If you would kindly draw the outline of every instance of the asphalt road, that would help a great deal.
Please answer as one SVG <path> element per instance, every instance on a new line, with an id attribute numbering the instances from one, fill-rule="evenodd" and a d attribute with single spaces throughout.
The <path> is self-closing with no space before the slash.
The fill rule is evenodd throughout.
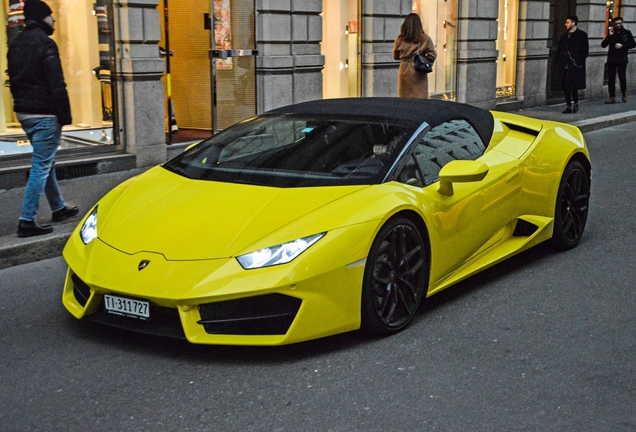
<path id="1" fill-rule="evenodd" d="M 636 431 L 636 298 L 634 260 L 636 253 L 636 184 L 633 167 L 636 154 L 636 128 L 629 124 L 587 134 L 594 164 L 591 211 L 586 232 L 579 247 L 566 253 L 555 253 L 541 245 L 429 299 L 410 328 L 390 338 L 370 339 L 355 333 L 279 348 L 194 346 L 187 343 L 115 331 L 75 320 L 63 310 L 60 297 L 65 268 L 61 258 L 0 270 L 0 430 L 5 431 L 113 431 L 412 431 L 416 430 L 465 431 Z"/>

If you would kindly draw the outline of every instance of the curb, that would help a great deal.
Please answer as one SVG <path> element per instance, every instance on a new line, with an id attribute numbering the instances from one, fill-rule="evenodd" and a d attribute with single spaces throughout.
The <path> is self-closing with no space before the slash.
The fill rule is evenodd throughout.
<path id="1" fill-rule="evenodd" d="M 54 232 L 48 235 L 39 237 L 21 238 L 10 236 L 2 238 L 2 246 L 0 246 L 0 269 L 61 256 L 62 251 L 68 239 L 76 227 L 76 224 L 57 225 Z"/>
<path id="2" fill-rule="evenodd" d="M 636 111 L 630 111 L 622 113 L 608 115 L 592 119 L 582 120 L 571 124 L 576 126 L 584 133 L 590 132 L 627 123 L 636 121 Z"/>

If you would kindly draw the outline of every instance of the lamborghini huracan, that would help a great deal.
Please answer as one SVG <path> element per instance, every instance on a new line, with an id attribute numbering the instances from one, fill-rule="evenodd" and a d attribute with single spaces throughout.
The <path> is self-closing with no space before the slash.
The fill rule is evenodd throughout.
<path id="1" fill-rule="evenodd" d="M 443 101 L 388 98 L 323 99 L 284 107 L 247 119 L 187 149 L 177 157 L 117 186 L 87 212 L 62 252 L 69 267 L 63 291 L 63 304 L 74 317 L 141 332 L 183 338 L 198 344 L 282 345 L 359 329 L 373 334 L 386 335 L 403 330 L 416 314 L 422 300 L 492 265 L 547 240 L 557 249 L 566 250 L 578 245 L 587 221 L 592 165 L 582 133 L 574 126 Z"/>

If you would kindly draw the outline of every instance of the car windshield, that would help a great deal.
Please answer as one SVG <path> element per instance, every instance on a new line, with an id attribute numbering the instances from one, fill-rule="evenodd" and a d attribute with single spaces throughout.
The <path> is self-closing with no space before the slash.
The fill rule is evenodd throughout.
<path id="1" fill-rule="evenodd" d="M 241 122 L 191 148 L 162 166 L 167 169 L 178 174 L 194 179 L 280 187 L 295 187 L 373 184 L 380 183 L 417 126 L 409 124 L 368 119 L 341 119 L 288 115 L 263 115 Z"/>

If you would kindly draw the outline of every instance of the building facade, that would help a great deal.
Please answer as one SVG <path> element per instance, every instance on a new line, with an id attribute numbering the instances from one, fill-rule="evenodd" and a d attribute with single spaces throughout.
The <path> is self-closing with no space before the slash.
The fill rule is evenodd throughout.
<path id="1" fill-rule="evenodd" d="M 130 166 L 148 166 L 160 163 L 184 147 L 177 144 L 191 142 L 250 116 L 284 105 L 322 98 L 372 96 L 396 96 L 398 62 L 392 59 L 393 42 L 407 13 L 418 13 L 439 54 L 429 81 L 430 97 L 469 103 L 488 109 L 508 110 L 544 105 L 548 99 L 561 96 L 558 83 L 553 81 L 556 44 L 568 15 L 577 14 L 580 28 L 589 34 L 590 54 L 587 63 L 587 87 L 582 98 L 597 98 L 607 94 L 604 72 L 607 51 L 600 46 L 607 28 L 608 16 L 623 15 L 626 29 L 636 30 L 636 0 L 613 1 L 539 0 L 211 0 L 203 2 L 188 0 L 48 0 L 58 20 L 59 28 L 54 37 L 58 43 L 71 99 L 74 125 L 65 129 L 61 160 L 96 159 L 98 172 L 117 168 L 103 161 L 118 157 Z M 0 176 L 28 166 L 28 150 L 12 111 L 9 89 L 5 86 L 0 97 Z M 4 0 L 0 13 L 7 24 L 4 32 L 0 32 L 0 56 L 6 60 L 6 45 L 21 27 L 21 0 Z M 628 66 L 628 89 L 636 89 L 636 60 Z M 14 181 L 23 181 L 22 173 Z"/>

